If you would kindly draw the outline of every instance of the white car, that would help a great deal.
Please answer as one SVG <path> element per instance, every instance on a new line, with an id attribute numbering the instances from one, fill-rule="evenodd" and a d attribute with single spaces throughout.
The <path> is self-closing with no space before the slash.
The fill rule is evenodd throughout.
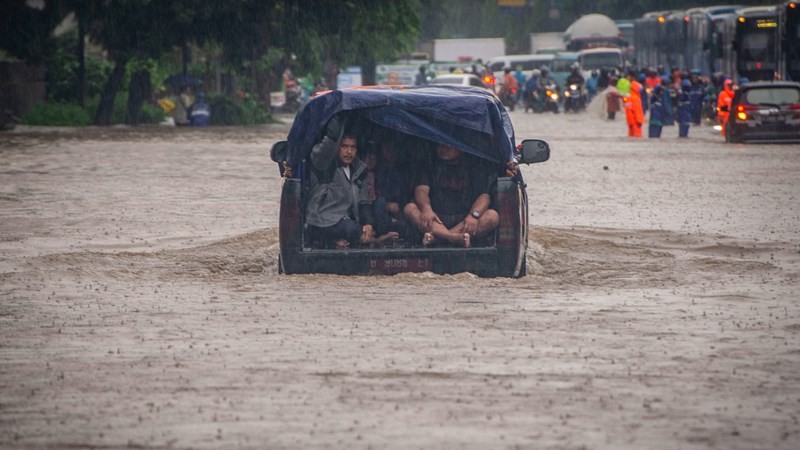
<path id="1" fill-rule="evenodd" d="M 476 74 L 445 74 L 444 75 L 440 75 L 430 81 L 430 84 L 443 85 L 455 85 L 479 87 L 484 89 L 491 90 Z"/>

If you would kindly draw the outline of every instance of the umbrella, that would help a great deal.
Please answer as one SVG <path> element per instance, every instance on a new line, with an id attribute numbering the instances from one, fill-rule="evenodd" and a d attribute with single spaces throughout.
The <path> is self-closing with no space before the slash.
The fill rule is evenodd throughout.
<path id="1" fill-rule="evenodd" d="M 181 88 L 186 86 L 195 87 L 201 85 L 203 81 L 199 78 L 188 74 L 175 74 L 168 77 L 164 82 L 164 84 L 174 86 L 172 87 Z"/>

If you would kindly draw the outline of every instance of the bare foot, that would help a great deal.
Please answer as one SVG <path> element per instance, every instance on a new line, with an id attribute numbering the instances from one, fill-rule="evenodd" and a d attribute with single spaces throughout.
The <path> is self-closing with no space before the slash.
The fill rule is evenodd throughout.
<path id="1" fill-rule="evenodd" d="M 341 239 L 336 241 L 336 248 L 340 250 L 341 250 L 349 248 L 349 241 L 348 241 L 344 239 Z"/>
<path id="2" fill-rule="evenodd" d="M 423 237 L 422 244 L 426 247 L 430 246 L 433 242 L 434 241 L 434 237 L 432 233 L 428 232 L 426 232 Z"/>
<path id="3" fill-rule="evenodd" d="M 471 246 L 471 237 L 469 233 L 464 233 L 463 235 L 463 239 L 462 243 L 463 247 L 468 248 L 472 247 Z"/>

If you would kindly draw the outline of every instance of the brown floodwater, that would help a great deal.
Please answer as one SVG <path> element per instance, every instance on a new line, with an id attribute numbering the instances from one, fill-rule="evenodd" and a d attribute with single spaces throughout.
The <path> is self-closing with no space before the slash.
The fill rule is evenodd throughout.
<path id="1" fill-rule="evenodd" d="M 0 136 L 0 448 L 658 448 L 795 449 L 800 441 L 800 177 L 800 145 L 728 145 L 708 126 L 692 128 L 689 139 L 677 139 L 677 130 L 666 127 L 662 139 L 627 139 L 624 121 L 608 122 L 581 115 L 536 115 L 511 112 L 518 138 L 545 137 L 553 148 L 550 162 L 523 168 L 528 185 L 531 219 L 527 277 L 484 279 L 470 275 L 404 274 L 390 277 L 288 276 L 277 274 L 277 215 L 281 180 L 267 153 L 272 143 L 287 136 L 288 125 L 192 130 L 170 128 L 48 129 L 23 127 Z"/>

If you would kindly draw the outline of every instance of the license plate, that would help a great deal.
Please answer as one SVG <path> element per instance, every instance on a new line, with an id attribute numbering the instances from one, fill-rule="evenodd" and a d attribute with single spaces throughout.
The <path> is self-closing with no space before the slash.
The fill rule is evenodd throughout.
<path id="1" fill-rule="evenodd" d="M 762 123 L 769 124 L 783 123 L 784 121 L 783 117 L 779 115 L 769 115 L 765 116 L 762 116 Z"/>
<path id="2" fill-rule="evenodd" d="M 384 259 L 373 259 L 369 261 L 369 274 L 379 274 L 390 275 L 408 272 L 423 272 L 431 270 L 431 263 L 429 259 L 425 258 L 388 258 Z"/>

